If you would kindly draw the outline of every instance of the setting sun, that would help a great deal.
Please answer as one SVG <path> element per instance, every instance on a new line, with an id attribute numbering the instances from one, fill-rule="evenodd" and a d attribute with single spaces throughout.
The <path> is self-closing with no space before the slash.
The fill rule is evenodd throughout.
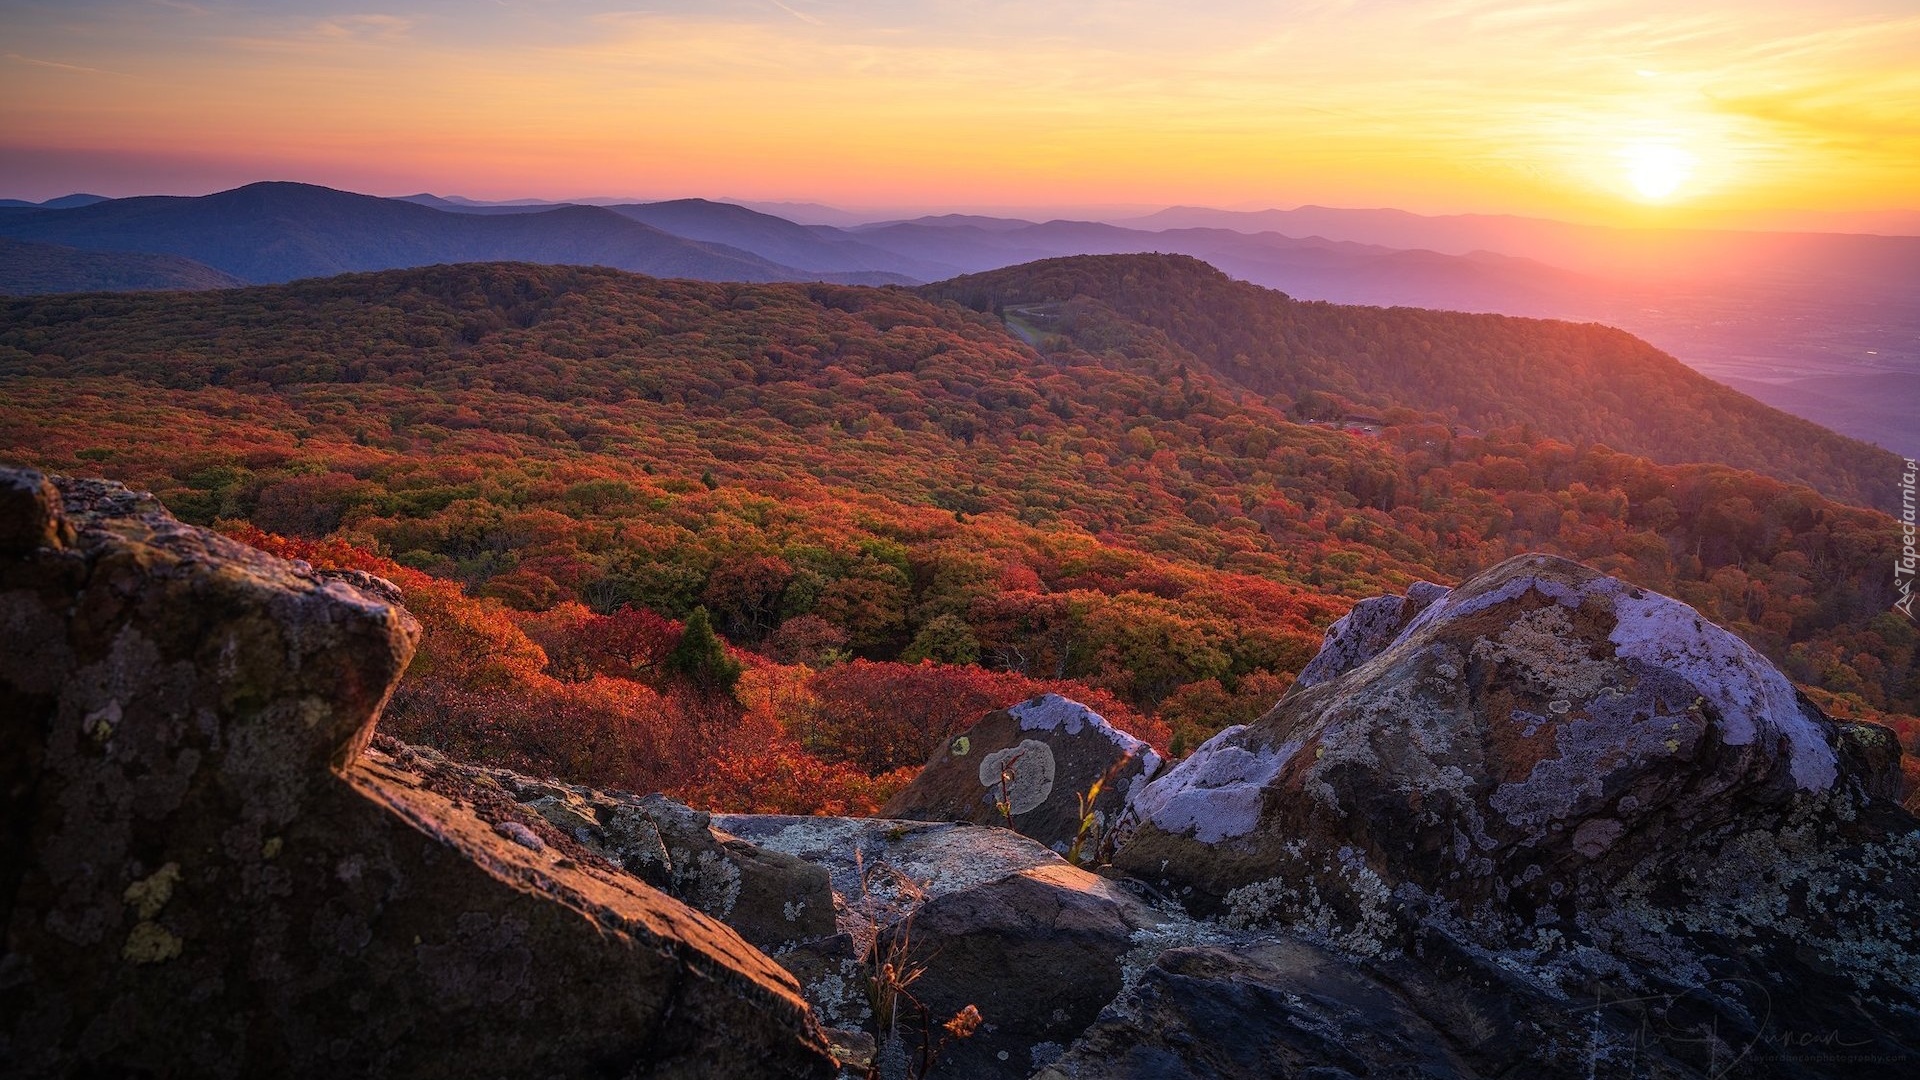
<path id="1" fill-rule="evenodd" d="M 1625 149 L 1623 154 L 1626 164 L 1627 178 L 1638 195 L 1647 200 L 1663 200 L 1675 194 L 1690 177 L 1697 162 L 1694 155 L 1676 146 L 1659 144 L 1636 144 Z"/>

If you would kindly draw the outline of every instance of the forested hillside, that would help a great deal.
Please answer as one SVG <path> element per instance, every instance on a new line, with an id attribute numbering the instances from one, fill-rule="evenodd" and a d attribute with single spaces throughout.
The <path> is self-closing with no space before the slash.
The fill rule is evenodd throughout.
<path id="1" fill-rule="evenodd" d="M 0 295 L 27 295 L 98 291 L 178 290 L 223 288 L 244 284 L 239 279 L 189 259 L 176 256 L 104 251 L 93 251 L 0 238 Z"/>
<path id="2" fill-rule="evenodd" d="M 955 279 L 921 289 L 922 294 L 1021 317 L 1094 353 L 1112 348 L 1194 362 L 1230 383 L 1255 391 L 1295 418 L 1339 418 L 1343 413 L 1404 407 L 1478 429 L 1523 425 L 1535 434 L 1581 445 L 1599 444 L 1666 463 L 1719 462 L 1808 485 L 1842 500 L 1891 510 L 1897 503 L 1898 457 L 1767 406 L 1707 378 L 1623 331 L 1606 326 L 1410 308 L 1370 308 L 1301 301 L 1240 281 L 1190 257 L 1156 255 L 1053 259 Z"/>
<path id="3" fill-rule="evenodd" d="M 1283 339 L 1319 344 L 1262 353 L 1272 389 L 1257 394 L 1174 341 L 1205 342 L 1211 301 L 1171 296 L 1156 310 L 1143 274 L 1163 265 L 1170 285 L 1197 271 L 1183 260 L 1085 260 L 1122 269 L 1110 303 L 1063 302 L 1044 352 L 1028 347 L 991 315 L 896 288 L 664 281 L 609 271 L 496 263 L 388 272 L 215 293 L 62 297 L 0 301 L 0 458 L 152 488 L 175 513 L 296 555 L 395 576 L 430 632 L 388 726 L 481 757 L 746 809 L 870 808 L 957 723 L 1042 687 L 1075 694 L 1173 750 L 1266 709 L 1351 601 L 1424 578 L 1450 583 L 1523 549 L 1562 552 L 1686 600 L 1747 637 L 1840 711 L 1901 719 L 1920 708 L 1914 625 L 1892 612 L 1893 521 L 1778 479 L 1717 465 L 1663 465 L 1555 431 L 1580 419 L 1573 402 L 1526 417 L 1459 412 L 1467 432 L 1406 409 L 1384 412 L 1377 436 L 1301 423 L 1321 379 L 1365 395 L 1396 366 L 1347 371 L 1405 326 L 1447 328 L 1444 363 L 1471 375 L 1472 333 L 1485 329 L 1490 356 L 1547 355 L 1603 331 L 1511 320 L 1323 308 L 1225 291 Z M 1611 375 L 1623 395 L 1654 394 L 1629 367 Z M 975 284 L 949 286 L 962 299 L 1015 308 Z M 1150 331 L 1114 313 L 1128 306 L 1168 324 Z M 1352 328 L 1351 353 L 1325 352 L 1339 324 Z"/>

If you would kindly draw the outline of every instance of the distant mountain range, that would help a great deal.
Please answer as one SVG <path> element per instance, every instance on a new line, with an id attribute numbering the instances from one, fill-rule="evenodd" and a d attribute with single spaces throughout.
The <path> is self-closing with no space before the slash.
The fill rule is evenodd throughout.
<path id="1" fill-rule="evenodd" d="M 1920 449 L 1920 273 L 1920 236 L 1614 229 L 1519 217 L 1476 215 L 1429 217 L 1400 211 L 1310 207 L 1248 213 L 1182 206 L 1122 222 L 1049 221 L 953 214 L 852 225 L 848 214 L 812 204 L 739 204 L 696 199 L 599 205 L 480 201 L 426 194 L 386 200 L 295 183 L 262 183 L 199 198 L 70 196 L 45 203 L 0 202 L 0 237 L 89 251 L 175 256 L 251 284 L 440 263 L 498 260 L 607 266 L 660 276 L 751 282 L 818 280 L 859 284 L 921 284 L 1038 260 L 1072 255 L 1166 253 L 1198 257 L 1239 278 L 1311 301 L 1430 308 L 1600 322 L 1630 330 L 1711 376 L 1767 402 L 1907 454 Z M 186 285 L 151 284 L 154 266 L 111 268 L 95 259 L 93 277 L 68 271 L 36 285 L 29 268 L 13 272 L 8 289 L 198 287 L 206 278 L 176 277 Z M 804 224 L 766 210 L 787 209 L 798 218 L 847 224 Z M 45 255 L 0 256 L 46 268 Z"/>
<path id="2" fill-rule="evenodd" d="M 736 205 L 697 199 L 641 204 L 616 204 L 607 209 L 671 234 L 743 248 L 784 264 L 811 271 L 848 272 L 879 270 L 928 281 L 953 275 L 952 267 L 914 255 L 869 244 L 831 227 L 810 227 Z"/>
<path id="3" fill-rule="evenodd" d="M 699 199 L 686 199 L 649 203 L 609 203 L 595 205 L 678 237 L 742 249 L 793 269 L 816 273 L 897 274 L 916 283 L 951 276 L 958 271 L 955 267 L 868 245 L 832 227 L 812 227 L 736 204 Z M 401 200 L 453 213 L 491 215 L 543 212 L 578 204 L 485 203 L 427 195 L 413 195 Z"/>
<path id="4" fill-rule="evenodd" d="M 1226 228 L 1185 228 L 1153 232 L 1094 222 L 1034 222 L 952 214 L 849 229 L 799 224 L 737 205 L 697 199 L 595 206 L 579 204 L 485 204 L 430 195 L 386 199 L 291 183 L 261 183 L 202 197 L 150 197 L 86 201 L 82 196 L 0 213 L 0 236 L 90 250 L 156 253 L 190 258 L 249 283 L 270 283 L 338 273 L 468 261 L 510 261 L 600 265 L 663 276 L 746 281 L 823 279 L 846 283 L 922 283 L 1039 259 L 1080 254 L 1179 253 L 1207 259 L 1236 276 L 1298 295 L 1341 302 L 1479 309 L 1515 304 L 1552 305 L 1535 295 L 1551 280 L 1570 290 L 1584 287 L 1576 276 L 1521 260 L 1404 251 L 1381 245 L 1294 239 L 1272 232 L 1252 236 Z"/>
<path id="5" fill-rule="evenodd" d="M 136 251 L 180 256 L 200 262 L 250 283 L 271 283 L 350 272 L 461 262 L 498 261 L 601 265 L 660 276 L 757 282 L 818 278 L 846 283 L 881 284 L 906 280 L 886 271 L 810 273 L 737 248 L 674 236 L 607 208 L 575 205 L 517 213 L 456 213 L 401 200 L 377 198 L 309 185 L 267 182 L 202 197 L 144 197 L 104 201 L 72 208 L 0 213 L 0 236 L 99 251 Z"/>
<path id="6" fill-rule="evenodd" d="M 1484 251 L 1538 260 L 1586 274 L 1631 277 L 1644 282 L 1722 277 L 1770 280 L 1835 277 L 1892 293 L 1900 290 L 1900 279 L 1920 272 L 1920 237 L 1840 233 L 1608 228 L 1526 217 L 1483 215 L 1424 216 L 1391 209 L 1343 209 L 1307 206 L 1298 209 L 1236 212 L 1181 206 L 1120 224 L 1146 230 L 1207 228 L 1333 238 L 1461 255 Z"/>
<path id="7" fill-rule="evenodd" d="M 36 203 L 17 199 L 0 199 L 0 212 L 12 210 L 67 209 L 108 201 L 107 197 L 82 193 L 77 193 Z"/>
<path id="8" fill-rule="evenodd" d="M 1183 254 L 1203 259 L 1237 277 L 1296 296 L 1342 303 L 1419 306 L 1464 310 L 1528 309 L 1512 313 L 1537 314 L 1552 306 L 1553 292 L 1598 287 L 1578 276 L 1541 263 L 1481 253 L 1459 256 L 1318 238 L 1296 239 L 1273 232 L 1250 234 L 1222 228 L 1183 228 L 1151 232 L 1092 222 L 1053 221 L 1039 224 L 1007 220 L 946 217 L 878 225 L 850 231 L 869 245 L 950 265 L 965 272 L 977 272 L 1039 259 L 1082 254 Z"/>
<path id="9" fill-rule="evenodd" d="M 1046 222 L 952 214 L 842 228 L 821 225 L 807 226 L 738 205 L 699 199 L 607 204 L 604 208 L 677 236 L 738 248 L 786 266 L 813 272 L 885 271 L 927 282 L 1039 259 L 1082 254 L 1178 253 L 1205 259 L 1240 277 L 1283 291 L 1340 302 L 1483 309 L 1531 292 L 1543 279 L 1569 276 L 1548 266 L 1481 255 L 1464 260 L 1428 252 L 1409 252 L 1382 245 L 1292 239 L 1272 232 L 1251 236 L 1226 228 L 1192 228 L 1152 231 L 1092 222 L 1058 220 Z M 404 200 L 459 214 L 504 215 L 557 209 L 567 204 L 484 204 L 417 194 Z"/>

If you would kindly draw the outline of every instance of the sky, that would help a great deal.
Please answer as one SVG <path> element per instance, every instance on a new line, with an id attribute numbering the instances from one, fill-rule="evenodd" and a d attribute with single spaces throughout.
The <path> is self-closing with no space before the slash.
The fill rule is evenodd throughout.
<path id="1" fill-rule="evenodd" d="M 0 196 L 199 194 L 262 179 L 298 180 L 388 196 L 424 191 L 477 198 L 686 197 L 811 201 L 852 208 L 1080 210 L 1085 217 L 1186 204 L 1248 209 L 1308 204 L 1534 215 L 1613 224 L 1767 223 L 1795 210 L 1848 216 L 1920 206 L 1920 0 L 1520 0 L 1309 0 L 1300 3 L 939 0 L 444 0 L 222 3 L 217 0 L 0 0 Z"/>

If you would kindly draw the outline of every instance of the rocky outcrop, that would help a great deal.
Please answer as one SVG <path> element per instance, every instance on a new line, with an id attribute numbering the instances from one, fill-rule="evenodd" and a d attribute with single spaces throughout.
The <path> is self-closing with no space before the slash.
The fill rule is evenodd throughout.
<path id="1" fill-rule="evenodd" d="M 0 882 L 0 1070 L 10 1075 L 134 1074 L 160 1076 L 832 1075 L 833 1063 L 792 978 L 724 925 L 617 871 L 587 863 L 477 788 L 452 786 L 393 745 L 368 748 L 374 718 L 411 654 L 418 629 L 405 612 L 384 598 L 173 521 L 149 498 L 103 482 L 58 481 L 19 471 L 0 473 L 0 726 L 4 726 L 5 876 Z"/>
<path id="2" fill-rule="evenodd" d="M 1030 839 L 999 828 L 892 820 L 707 814 L 655 794 L 636 796 L 454 761 L 431 749 L 376 737 L 371 758 L 404 769 L 419 786 L 471 808 L 500 835 L 587 868 L 637 877 L 732 927 L 792 974 L 837 1047 L 858 1047 L 865 1038 L 869 1057 L 874 1018 L 868 981 L 897 942 L 903 959 L 925 970 L 909 989 L 927 1013 L 901 1012 L 893 1058 L 881 1060 L 882 1080 L 909 1076 L 929 1019 L 937 1039 L 940 1023 L 971 1004 L 985 1020 L 971 1039 L 949 1041 L 938 1056 L 936 1076 L 1024 1077 L 1059 1054 L 1161 949 L 1171 944 L 1236 940 L 1245 936 L 1201 927 L 1178 910 L 1161 911 L 1120 885 L 1075 868 Z"/>
<path id="3" fill-rule="evenodd" d="M 434 779 L 447 778 L 471 791 L 493 792 L 520 824 L 588 861 L 632 875 L 733 928 L 791 974 L 804 989 L 802 994 L 828 1026 L 822 1028 L 838 1060 L 862 1070 L 872 1060 L 873 1041 L 864 1028 L 870 1018 L 855 940 L 843 930 L 845 903 L 824 866 L 736 837 L 712 824 L 713 817 L 655 793 L 643 796 L 530 777 L 508 770 L 454 762 L 428 748 L 406 747 L 416 765 Z M 729 819 L 754 823 L 752 815 Z"/>
<path id="4" fill-rule="evenodd" d="M 1837 1075 L 1848 1068 L 1770 1041 L 1783 1037 L 1848 1043 L 1852 1057 L 1914 1061 L 1920 1039 L 1920 833 L 1914 820 L 1882 796 L 1897 750 L 1883 729 L 1830 721 L 1753 649 L 1680 603 L 1562 560 L 1532 555 L 1511 560 L 1449 592 L 1356 621 L 1396 627 L 1390 639 L 1347 626 L 1328 636 L 1336 656 L 1256 723 L 1221 733 L 1134 798 L 1142 827 L 1115 863 L 1234 925 L 1285 927 L 1366 963 L 1421 956 L 1411 985 L 1443 986 L 1449 999 L 1494 991 L 1529 1032 L 1528 1073 L 1577 1075 L 1602 1051 L 1665 1060 L 1668 1075 L 1716 1075 L 1713 1062 L 1768 1051 L 1782 1074 Z M 1584 1027 L 1563 1020 L 1584 1000 Z"/>
<path id="5" fill-rule="evenodd" d="M 1000 1078 L 1478 1076 L 1839 1077 L 1920 1067 L 1920 824 L 1894 804 L 1900 749 L 1883 729 L 1829 720 L 1754 651 L 1683 605 L 1558 559 L 1517 558 L 1451 591 L 1428 585 L 1355 607 L 1287 696 L 1256 723 L 1222 732 L 1173 769 L 1078 705 L 1050 696 L 994 714 L 931 763 L 915 797 L 930 815 L 993 821 L 1002 764 L 1016 824 L 1041 840 L 971 823 L 703 814 L 656 795 L 628 795 L 458 763 L 371 730 L 418 634 L 390 581 L 313 572 L 171 521 L 151 500 L 114 485 L 0 471 L 0 1022 L 0 1071 L 10 1075 L 831 1076 L 830 1043 L 888 1080 L 909 1074 L 921 1031 L 972 1005 L 980 1028 L 943 1046 L 933 1076 Z M 1087 874 L 1044 846 L 1073 839 L 1077 794 L 1111 769 L 1103 817 L 1139 819 L 1110 869 Z M 906 989 L 927 1011 L 880 1024 L 871 980 L 887 958 L 921 971 Z"/>
<path id="6" fill-rule="evenodd" d="M 1083 705 L 1052 693 L 989 714 L 938 748 L 913 782 L 882 807 L 883 817 L 1007 826 L 1064 854 L 1082 830 L 1081 800 L 1097 781 L 1103 785 L 1094 805 L 1097 833 L 1114 827 L 1131 791 L 1158 773 L 1164 762 L 1146 742 L 1118 729 Z"/>

